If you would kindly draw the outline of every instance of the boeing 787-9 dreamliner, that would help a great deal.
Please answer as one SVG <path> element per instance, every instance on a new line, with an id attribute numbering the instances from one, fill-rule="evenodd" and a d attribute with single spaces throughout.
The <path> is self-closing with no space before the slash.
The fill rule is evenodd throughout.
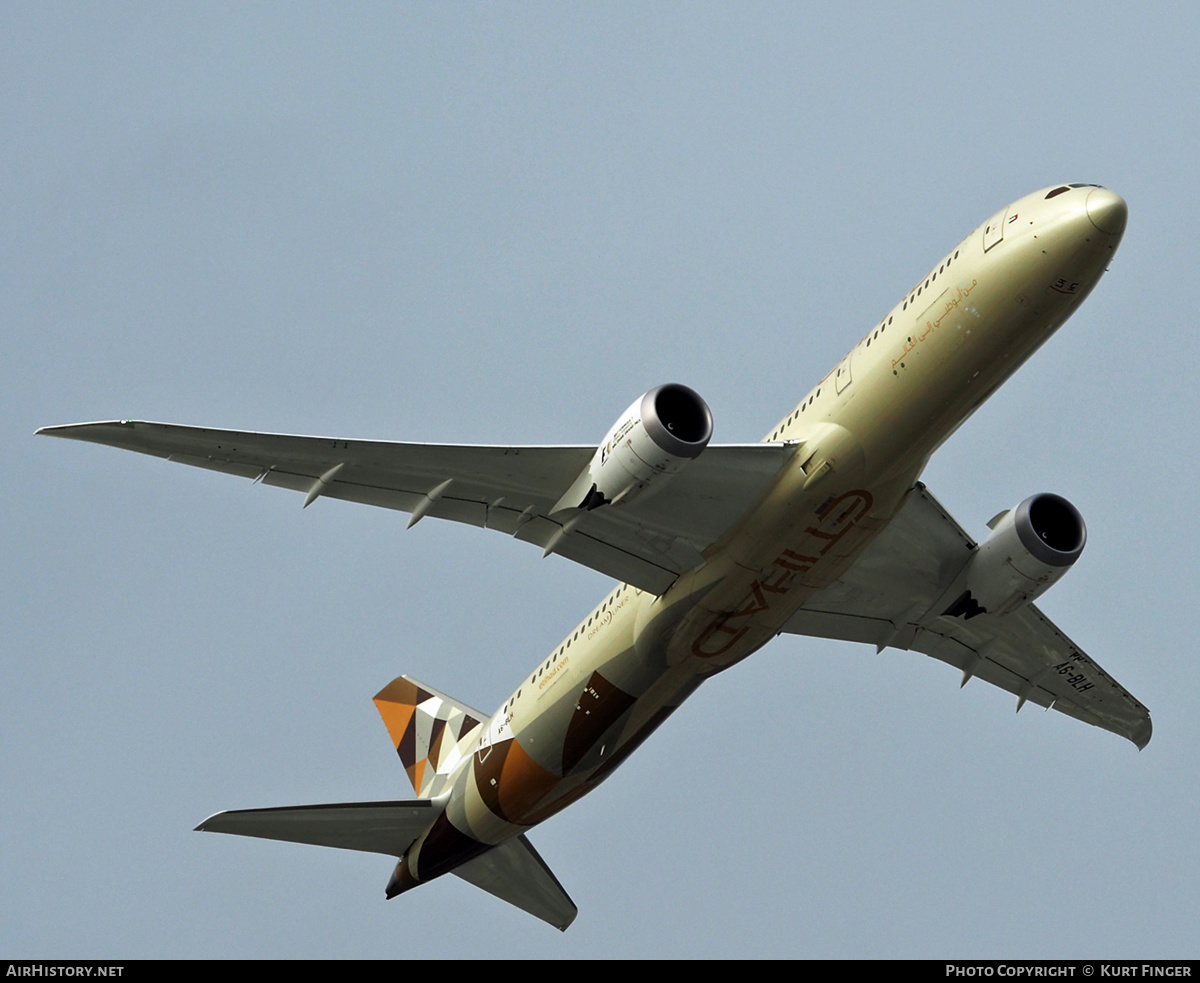
<path id="1" fill-rule="evenodd" d="M 491 528 L 614 577 L 621 582 L 516 687 L 493 714 L 481 712 L 403 675 L 374 697 L 417 799 L 218 812 L 198 829 L 377 852 L 398 859 L 385 893 L 389 898 L 450 872 L 564 930 L 578 910 L 528 840 L 525 832 L 595 788 L 705 680 L 749 656 L 781 631 L 922 652 L 1012 693 L 1018 701 L 1053 709 L 1146 746 L 1152 734 L 1149 711 L 1057 628 L 1032 602 L 1071 568 L 1085 546 L 1086 527 L 1077 509 L 1057 494 L 1036 494 L 993 517 L 986 541 L 976 544 L 918 480 L 932 454 L 1081 304 L 1105 271 L 1126 229 L 1124 199 L 1094 184 L 1062 184 L 1038 191 L 999 211 L 945 255 L 758 444 L 709 446 L 713 420 L 704 399 L 682 384 L 658 385 L 633 402 L 596 447 L 431 445 L 225 431 L 128 420 L 44 428 L 38 433 L 106 444 L 300 491 L 306 506 L 325 496 L 410 512 L 410 525 L 428 516 Z"/>

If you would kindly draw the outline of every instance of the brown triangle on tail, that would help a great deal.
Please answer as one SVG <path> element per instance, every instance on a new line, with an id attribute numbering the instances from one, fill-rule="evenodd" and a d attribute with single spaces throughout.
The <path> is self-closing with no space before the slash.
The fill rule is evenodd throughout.
<path id="1" fill-rule="evenodd" d="M 472 752 L 483 732 L 482 727 L 490 717 L 435 690 L 406 676 L 399 676 L 384 688 L 373 698 L 413 788 L 421 798 L 437 797 L 444 790 L 450 775 L 462 760 Z"/>

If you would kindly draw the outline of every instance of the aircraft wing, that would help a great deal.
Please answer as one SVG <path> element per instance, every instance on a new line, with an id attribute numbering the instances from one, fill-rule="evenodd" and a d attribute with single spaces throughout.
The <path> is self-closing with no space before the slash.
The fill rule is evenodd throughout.
<path id="1" fill-rule="evenodd" d="M 563 537 L 561 524 L 548 514 L 595 453 L 594 446 L 509 446 L 434 445 L 230 431 L 128 420 L 45 427 L 36 433 L 99 443 L 239 476 L 306 493 L 305 506 L 322 496 L 411 512 L 414 522 L 426 515 L 494 529 L 553 551 L 614 578 L 661 595 L 679 575 L 702 562 L 701 553 L 759 500 L 796 447 L 789 443 L 711 446 L 663 488 L 622 505 L 589 512 Z"/>
<path id="2" fill-rule="evenodd" d="M 1032 603 L 1005 615 L 981 614 L 968 620 L 942 615 L 940 601 L 969 560 L 977 545 L 919 482 L 891 523 L 837 582 L 816 594 L 784 625 L 784 632 L 871 643 L 881 650 L 886 647 L 915 650 L 953 665 L 964 673 L 964 680 L 977 676 L 1018 696 L 1018 711 L 1026 701 L 1056 710 L 1129 739 L 1141 749 L 1151 740 L 1152 726 L 1149 711 L 1066 636 Z"/>

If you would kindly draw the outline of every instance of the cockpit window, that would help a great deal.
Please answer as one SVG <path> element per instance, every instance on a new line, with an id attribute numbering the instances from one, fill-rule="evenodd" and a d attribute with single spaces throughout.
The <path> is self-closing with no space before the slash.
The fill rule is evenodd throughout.
<path id="1" fill-rule="evenodd" d="M 1045 197 L 1046 201 L 1071 189 L 1067 186 L 1061 186 L 1049 192 Z"/>

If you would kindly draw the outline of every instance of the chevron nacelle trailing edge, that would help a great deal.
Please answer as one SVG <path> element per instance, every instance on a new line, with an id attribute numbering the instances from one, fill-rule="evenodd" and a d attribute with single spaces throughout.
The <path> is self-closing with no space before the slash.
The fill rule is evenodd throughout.
<path id="1" fill-rule="evenodd" d="M 214 430 L 129 420 L 44 428 L 39 433 L 111 445 L 299 491 L 306 507 L 320 498 L 338 498 L 443 519 L 495 530 L 614 577 L 620 582 L 488 715 L 404 676 L 392 681 L 374 699 L 418 799 L 217 813 L 199 829 L 382 853 L 397 860 L 385 893 L 391 898 L 449 871 L 564 930 L 576 908 L 527 839 L 525 832 L 595 788 L 706 679 L 747 657 L 781 631 L 922 652 L 1014 695 L 1017 709 L 1034 702 L 1146 746 L 1152 733 L 1148 710 L 1054 625 L 1032 602 L 1075 563 L 1087 538 L 1083 518 L 1065 498 L 1041 493 L 998 515 L 980 547 L 918 481 L 931 455 L 1082 303 L 1109 265 L 1124 233 L 1128 208 L 1118 195 L 1092 184 L 1064 184 L 1040 190 L 999 211 L 939 260 L 757 444 L 711 445 L 712 414 L 698 394 L 676 383 L 650 390 L 622 415 L 600 444 L 547 447 L 434 445 Z"/>

